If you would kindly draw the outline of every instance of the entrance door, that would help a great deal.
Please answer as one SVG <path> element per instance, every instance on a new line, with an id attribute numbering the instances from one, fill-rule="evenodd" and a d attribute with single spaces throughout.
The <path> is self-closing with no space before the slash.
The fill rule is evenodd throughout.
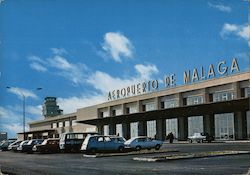
<path id="1" fill-rule="evenodd" d="M 178 139 L 178 123 L 177 118 L 173 118 L 175 119 L 166 119 L 166 136 L 171 132 L 173 133 L 174 137 L 174 138 Z"/>
<path id="2" fill-rule="evenodd" d="M 225 113 L 223 114 L 215 114 L 215 139 L 218 140 L 233 140 L 235 139 L 234 130 L 234 114 L 232 113 Z"/>

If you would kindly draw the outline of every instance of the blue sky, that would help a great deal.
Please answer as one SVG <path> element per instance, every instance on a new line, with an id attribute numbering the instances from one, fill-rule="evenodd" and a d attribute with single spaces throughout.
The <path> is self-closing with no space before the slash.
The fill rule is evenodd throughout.
<path id="1" fill-rule="evenodd" d="M 22 94 L 26 95 L 26 117 L 27 121 L 42 119 L 41 112 L 41 107 L 44 97 L 49 96 L 58 97 L 58 103 L 65 113 L 75 112 L 77 108 L 92 105 L 106 101 L 108 91 L 138 83 L 144 80 L 161 79 L 168 74 L 175 73 L 177 78 L 177 85 L 182 85 L 183 71 L 202 66 L 207 67 L 210 63 L 215 64 L 224 59 L 229 64 L 235 56 L 238 60 L 241 71 L 249 70 L 249 45 L 248 4 L 247 0 L 226 0 L 222 1 L 204 0 L 175 1 L 161 0 L 118 0 L 76 0 L 72 1 L 60 0 L 3 0 L 0 5 L 0 70 L 1 74 L 0 81 L 0 131 L 7 131 L 10 137 L 14 137 L 16 132 L 22 132 Z M 6 90 L 6 85 L 13 88 Z M 39 92 L 36 87 L 43 87 Z"/>

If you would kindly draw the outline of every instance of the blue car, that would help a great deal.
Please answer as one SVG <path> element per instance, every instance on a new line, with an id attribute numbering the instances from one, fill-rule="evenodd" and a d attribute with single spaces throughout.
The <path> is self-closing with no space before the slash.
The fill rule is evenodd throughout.
<path id="1" fill-rule="evenodd" d="M 94 153 L 99 152 L 107 152 L 105 151 L 112 152 L 123 152 L 125 147 L 124 144 L 125 140 L 123 137 L 115 136 L 94 135 L 93 135 L 90 135 L 86 137 L 82 145 L 81 150 L 81 151 Z"/>

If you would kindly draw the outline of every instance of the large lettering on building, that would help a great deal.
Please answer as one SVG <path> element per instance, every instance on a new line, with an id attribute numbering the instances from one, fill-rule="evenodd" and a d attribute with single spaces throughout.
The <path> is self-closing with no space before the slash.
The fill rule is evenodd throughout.
<path id="1" fill-rule="evenodd" d="M 233 58 L 231 62 L 229 64 L 225 61 L 221 61 L 216 64 L 210 64 L 210 65 L 206 67 L 202 66 L 199 68 L 195 68 L 192 70 L 187 70 L 183 72 L 183 83 L 186 84 L 191 84 L 196 82 L 213 78 L 220 76 L 224 76 L 230 74 L 239 72 L 240 70 L 238 62 L 236 58 Z M 108 100 L 114 100 L 128 97 L 130 96 L 139 95 L 159 90 L 160 84 L 159 82 L 164 82 L 164 87 L 167 88 L 175 87 L 176 85 L 176 79 L 175 74 L 170 74 L 165 76 L 163 81 L 157 80 L 152 80 L 145 82 L 140 83 L 129 86 L 119 89 L 108 92 Z"/>
<path id="2" fill-rule="evenodd" d="M 194 68 L 193 71 L 187 70 L 189 71 L 184 71 L 184 77 L 183 75 L 184 84 L 193 83 L 198 81 L 213 78 L 217 76 L 215 75 L 222 75 L 231 74 L 235 72 L 239 72 L 240 71 L 238 63 L 236 58 L 233 58 L 232 62 L 231 62 L 230 66 L 226 64 L 226 61 L 221 61 L 216 65 L 210 64 L 206 70 L 203 66 L 199 68 L 201 69 Z"/>

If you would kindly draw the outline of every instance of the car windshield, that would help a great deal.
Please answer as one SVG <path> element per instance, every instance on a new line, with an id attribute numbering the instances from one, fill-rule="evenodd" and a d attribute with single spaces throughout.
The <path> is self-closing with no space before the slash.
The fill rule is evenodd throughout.
<path id="1" fill-rule="evenodd" d="M 46 145 L 48 140 L 47 139 L 43 141 L 42 144 L 42 145 Z"/>
<path id="2" fill-rule="evenodd" d="M 27 145 L 31 145 L 33 141 L 34 140 L 30 140 L 27 144 Z"/>

